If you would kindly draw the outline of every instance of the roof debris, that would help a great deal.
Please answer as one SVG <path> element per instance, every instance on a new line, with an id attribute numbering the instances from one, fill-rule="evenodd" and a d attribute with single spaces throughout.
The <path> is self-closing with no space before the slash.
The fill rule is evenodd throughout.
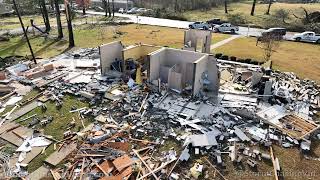
<path id="1" fill-rule="evenodd" d="M 115 59 L 110 64 L 118 68 L 105 67 L 104 71 L 111 69 L 101 76 L 99 50 L 95 49 L 83 49 L 66 53 L 32 67 L 23 63 L 8 66 L 2 77 L 8 81 L 0 81 L 7 86 L 0 86 L 1 109 L 4 113 L 0 118 L 0 138 L 16 147 L 15 153 L 9 156 L 1 156 L 2 159 L 8 158 L 15 163 L 6 169 L 6 176 L 14 176 L 40 178 L 49 175 L 57 179 L 127 179 L 131 177 L 137 179 L 186 179 L 209 175 L 208 168 L 225 180 L 223 167 L 227 159 L 239 164 L 243 161 L 252 168 L 258 168 L 263 159 L 273 161 L 277 172 L 280 168 L 277 154 L 270 155 L 268 151 L 262 150 L 252 146 L 258 144 L 268 147 L 276 144 L 288 148 L 301 148 L 304 153 L 310 151 L 313 136 L 318 134 L 319 124 L 315 117 L 320 109 L 319 86 L 313 81 L 300 79 L 292 73 L 273 71 L 257 66 L 221 61 L 217 64 L 221 76 L 218 96 L 212 96 L 205 86 L 197 86 L 199 94 L 191 94 L 190 86 L 182 85 L 178 91 L 170 89 L 167 81 L 160 78 L 167 75 L 161 74 L 159 80 L 148 81 L 148 62 L 144 62 L 144 55 L 132 55 L 130 61 Z M 74 107 L 63 110 L 80 120 L 79 122 L 74 119 L 64 126 L 63 138 L 58 140 L 34 127 L 44 127 L 58 120 L 51 117 L 41 117 L 35 113 L 25 115 L 35 109 L 48 110 L 53 103 L 59 109 L 64 109 L 64 98 L 67 94 L 76 98 L 80 101 L 90 102 L 88 107 Z M 53 147 L 54 152 L 45 159 L 43 165 L 33 173 L 27 172 L 28 163 L 39 154 L 45 152 L 48 147 Z M 42 93 L 25 100 L 23 92 L 23 87 L 29 92 L 33 87 Z M 180 82 L 198 84 L 178 75 Z M 206 155 L 205 161 L 190 162 L 193 158 L 197 158 Z M 175 71 L 183 73 L 184 66 L 173 66 Z M 72 128 L 78 122 L 84 127 L 76 131 Z M 22 88 L 17 92 L 14 84 L 20 83 Z M 92 120 L 88 126 L 83 121 L 86 117 Z M 164 65 L 160 70 L 167 71 Z M 169 77 L 171 84 L 175 79 Z M 15 104 L 16 108 L 8 109 Z M 21 124 L 27 123 L 28 128 Z M 120 68 L 127 66 L 125 70 Z"/>

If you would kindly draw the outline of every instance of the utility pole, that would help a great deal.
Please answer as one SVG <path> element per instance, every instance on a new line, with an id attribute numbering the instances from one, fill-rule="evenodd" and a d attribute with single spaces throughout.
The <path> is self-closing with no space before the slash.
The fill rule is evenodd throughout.
<path id="1" fill-rule="evenodd" d="M 69 2 L 66 0 L 65 0 L 66 14 L 67 23 L 69 36 L 69 48 L 71 48 L 75 46 L 74 39 L 73 30 L 72 23 L 71 10 Z"/>
<path id="2" fill-rule="evenodd" d="M 63 38 L 63 34 L 61 21 L 60 10 L 58 2 L 58 0 L 54 0 L 54 3 L 56 15 L 57 26 L 58 32 L 58 37 L 59 39 Z"/>
<path id="3" fill-rule="evenodd" d="M 30 42 L 25 28 L 23 22 L 21 18 L 20 12 L 19 11 L 15 0 L 13 0 L 14 7 L 19 19 L 21 26 L 23 30 L 23 32 L 27 42 L 31 55 L 35 64 L 37 64 L 32 48 Z"/>

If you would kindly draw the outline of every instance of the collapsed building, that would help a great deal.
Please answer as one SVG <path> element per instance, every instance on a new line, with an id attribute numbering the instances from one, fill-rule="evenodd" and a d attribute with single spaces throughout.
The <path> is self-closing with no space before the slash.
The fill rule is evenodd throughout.
<path id="1" fill-rule="evenodd" d="M 218 92 L 219 82 L 219 75 L 217 66 L 217 62 L 213 55 L 201 53 L 193 51 L 182 50 L 163 47 L 163 48 L 142 44 L 124 49 L 121 42 L 114 42 L 109 44 L 104 45 L 99 48 L 101 55 L 101 68 L 102 74 L 107 74 L 108 70 L 118 70 L 121 72 L 127 72 L 136 69 L 134 73 L 138 72 L 145 74 L 144 79 L 161 86 L 161 83 L 167 83 L 169 89 L 181 92 L 184 90 L 189 89 L 190 93 L 194 96 L 198 95 L 200 91 L 205 89 L 211 92 L 213 96 L 216 96 Z"/>
<path id="2" fill-rule="evenodd" d="M 259 170 L 260 163 L 272 162 L 275 176 L 281 171 L 278 155 L 272 153 L 272 146 L 279 146 L 283 148 L 299 148 L 309 153 L 312 140 L 318 133 L 319 125 L 317 114 L 320 110 L 319 87 L 314 81 L 300 79 L 292 73 L 286 73 L 270 70 L 257 65 L 221 60 L 217 59 L 207 51 L 205 39 L 211 38 L 211 34 L 201 31 L 196 35 L 191 32 L 191 37 L 185 38 L 185 46 L 180 49 L 141 44 L 126 47 L 119 41 L 102 45 L 98 48 L 79 50 L 65 53 L 32 66 L 27 63 L 19 63 L 8 67 L 3 71 L 0 89 L 1 94 L 1 112 L 6 112 L 1 116 L 0 127 L 0 139 L 13 145 L 15 149 L 13 154 L 0 153 L 0 159 L 5 169 L 4 177 L 16 176 L 36 179 L 51 176 L 55 179 L 91 178 L 96 179 L 130 179 L 188 179 L 204 176 L 208 179 L 218 178 L 225 179 L 226 160 L 238 165 L 246 164 L 252 169 Z M 66 96 L 76 97 L 80 101 L 90 102 L 88 106 L 65 109 L 74 119 L 68 121 L 67 126 L 61 126 L 64 131 L 61 139 L 56 139 L 39 131 L 57 120 L 50 117 L 44 117 L 36 113 L 46 110 L 47 106 L 54 104 L 59 114 L 65 106 Z M 46 156 L 41 167 L 32 172 L 26 172 L 29 164 L 50 146 L 55 150 Z M 37 94 L 26 99 L 21 98 L 34 88 L 40 90 Z M 73 129 L 76 119 L 81 123 L 81 129 Z M 205 44 L 199 45 L 205 49 L 196 49 L 198 42 L 194 43 L 198 39 Z M 201 157 L 204 161 L 194 163 L 191 159 Z M 86 118 L 91 119 L 87 126 L 83 122 Z"/>

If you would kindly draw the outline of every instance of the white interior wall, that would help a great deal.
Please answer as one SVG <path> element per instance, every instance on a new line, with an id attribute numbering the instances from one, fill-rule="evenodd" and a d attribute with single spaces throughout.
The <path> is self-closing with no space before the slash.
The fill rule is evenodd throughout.
<path id="1" fill-rule="evenodd" d="M 195 62 L 194 63 L 195 68 L 194 75 L 193 93 L 193 95 L 197 95 L 199 93 L 203 86 L 203 78 L 202 80 L 203 73 L 207 71 L 207 64 L 209 55 L 206 55 L 204 56 Z"/>
<path id="2" fill-rule="evenodd" d="M 217 61 L 216 59 L 213 55 L 209 55 L 208 60 L 207 67 L 208 71 L 208 78 L 211 83 L 209 87 L 209 88 L 213 93 L 214 95 L 218 95 L 220 81 L 220 77 L 219 72 L 217 65 Z"/>
<path id="3" fill-rule="evenodd" d="M 103 75 L 108 71 L 110 70 L 110 65 L 116 60 L 114 59 L 122 60 L 123 56 L 122 49 L 123 51 L 123 47 L 120 41 L 116 41 L 118 42 L 114 42 L 102 45 L 99 48 L 100 52 L 100 56 L 101 74 Z"/>

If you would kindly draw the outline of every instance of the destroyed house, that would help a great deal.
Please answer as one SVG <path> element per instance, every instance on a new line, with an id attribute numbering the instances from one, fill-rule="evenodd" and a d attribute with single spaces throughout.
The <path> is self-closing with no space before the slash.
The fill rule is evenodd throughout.
<path id="1" fill-rule="evenodd" d="M 309 135 L 318 129 L 319 129 L 320 126 L 311 121 L 302 118 L 292 113 L 287 113 L 284 109 L 284 108 L 278 105 L 274 106 L 272 106 L 257 113 L 257 116 L 266 123 L 271 125 L 272 126 L 273 126 L 285 134 L 297 139 L 300 140 Z"/>
<path id="2" fill-rule="evenodd" d="M 189 91 L 193 96 L 198 95 L 201 90 L 205 90 L 212 95 L 216 96 L 218 92 L 219 75 L 218 74 L 217 62 L 213 55 L 209 54 L 184 50 L 140 44 L 140 45 L 124 48 L 121 42 L 114 42 L 100 46 L 101 62 L 101 69 L 102 75 L 106 75 L 110 71 L 119 71 L 131 75 L 136 78 L 136 81 L 139 85 L 137 78 L 141 75 L 143 79 L 147 80 L 152 83 L 160 85 L 163 83 L 167 84 L 168 88 L 176 92 Z"/>

